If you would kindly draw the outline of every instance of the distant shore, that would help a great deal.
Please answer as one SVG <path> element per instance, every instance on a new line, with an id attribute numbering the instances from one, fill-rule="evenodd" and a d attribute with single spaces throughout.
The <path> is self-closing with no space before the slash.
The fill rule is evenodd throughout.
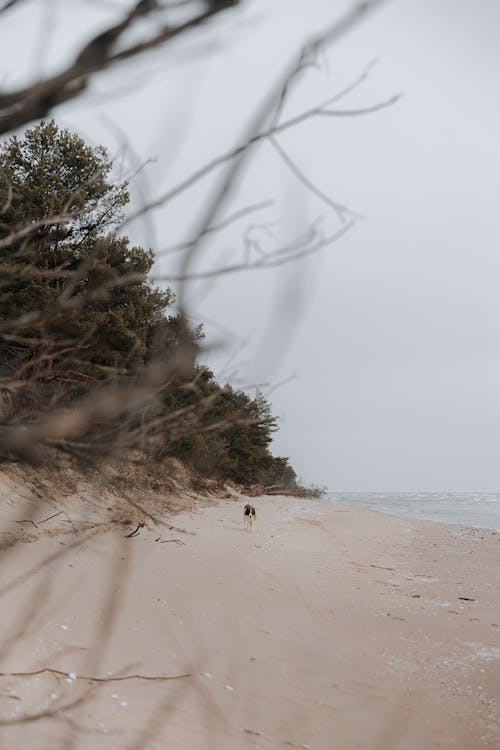
<path id="1" fill-rule="evenodd" d="M 326 497 L 341 505 L 369 508 L 401 517 L 412 518 L 416 520 L 427 520 L 450 524 L 495 530 L 500 532 L 500 493 L 478 492 L 327 492 Z"/>
<path id="2" fill-rule="evenodd" d="M 377 512 L 338 506 L 326 501 L 283 497 L 252 498 L 258 512 L 254 532 L 243 531 L 241 508 L 246 499 L 220 501 L 168 519 L 163 527 L 148 522 L 128 539 L 123 531 L 94 529 L 35 537 L 3 551 L 0 578 L 2 602 L 0 672 L 0 747 L 101 749 L 170 747 L 225 750 L 306 748 L 312 750 L 415 750 L 438 747 L 470 750 L 500 747 L 500 535 L 486 531 L 393 517 Z"/>

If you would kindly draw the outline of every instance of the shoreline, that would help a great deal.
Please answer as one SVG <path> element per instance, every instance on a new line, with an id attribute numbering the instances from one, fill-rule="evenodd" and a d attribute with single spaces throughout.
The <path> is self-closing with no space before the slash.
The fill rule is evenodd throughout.
<path id="1" fill-rule="evenodd" d="M 440 520 L 432 518 L 417 517 L 408 515 L 404 515 L 392 512 L 386 509 L 382 510 L 374 507 L 357 505 L 353 505 L 336 501 L 330 501 L 325 501 L 342 508 L 364 511 L 364 510 L 375 513 L 379 513 L 390 518 L 396 518 L 402 520 L 413 521 L 417 523 L 425 523 L 436 524 L 453 529 L 460 529 L 464 531 L 468 531 L 483 532 L 488 535 L 492 535 L 500 537 L 500 528 L 495 528 L 487 526 L 482 526 L 464 523 L 458 521 Z"/>
<path id="2" fill-rule="evenodd" d="M 500 741 L 500 545 L 494 530 L 481 535 L 470 527 L 409 519 L 376 511 L 337 505 L 330 500 L 264 496 L 250 499 L 258 511 L 254 532 L 243 531 L 241 512 L 246 498 L 222 500 L 170 517 L 161 529 L 149 523 L 132 539 L 114 529 L 50 535 L 4 550 L 0 576 L 3 610 L 1 633 L 0 722 L 13 722 L 0 728 L 1 746 L 28 746 L 36 750 L 72 746 L 81 750 L 165 746 L 236 750 L 299 747 L 315 750 L 414 750 L 437 747 L 471 750 L 496 747 Z M 48 715 L 26 723 L 21 718 L 42 711 Z M 37 675 L 10 676 L 50 668 Z"/>
<path id="3" fill-rule="evenodd" d="M 342 496 L 360 497 L 365 495 L 370 498 L 412 498 L 416 497 L 434 500 L 444 495 L 455 497 L 495 496 L 500 501 L 500 493 L 434 493 L 430 492 L 414 493 L 394 493 L 346 492 L 330 492 L 325 495 L 334 495 L 333 499 L 326 497 L 327 501 L 346 507 L 371 510 L 384 513 L 394 517 L 419 521 L 439 523 L 452 526 L 458 526 L 466 528 L 481 529 L 494 532 L 500 534 L 500 520 L 497 513 L 493 514 L 495 516 L 494 525 L 491 525 L 464 520 L 454 520 L 444 517 L 432 517 L 428 515 L 416 515 L 409 512 L 391 510 L 387 506 L 379 507 L 375 504 L 364 504 L 360 502 L 352 501 L 342 502 Z"/>

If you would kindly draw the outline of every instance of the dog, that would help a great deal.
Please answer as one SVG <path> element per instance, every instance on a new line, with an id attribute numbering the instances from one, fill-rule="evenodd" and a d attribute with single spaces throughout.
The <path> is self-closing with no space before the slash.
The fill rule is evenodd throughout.
<path id="1" fill-rule="evenodd" d="M 252 531 L 253 529 L 253 525 L 256 519 L 256 508 L 249 504 L 245 504 L 243 511 L 243 517 L 244 525 L 246 529 Z"/>

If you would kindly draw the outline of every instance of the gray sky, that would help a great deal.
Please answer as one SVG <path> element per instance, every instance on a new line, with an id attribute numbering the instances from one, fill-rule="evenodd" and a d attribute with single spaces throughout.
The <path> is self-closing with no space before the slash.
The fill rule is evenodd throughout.
<path id="1" fill-rule="evenodd" d="M 289 456 L 298 473 L 307 480 L 338 490 L 419 491 L 430 490 L 499 491 L 500 356 L 499 233 L 500 116 L 498 36 L 500 5 L 489 0 L 394 0 L 320 58 L 321 68 L 308 73 L 296 87 L 284 115 L 296 113 L 338 91 L 376 57 L 379 61 L 368 81 L 343 104 L 347 107 L 366 106 L 403 90 L 405 98 L 387 110 L 361 118 L 314 119 L 280 137 L 280 143 L 321 190 L 365 216 L 338 244 L 281 270 L 225 276 L 213 284 L 192 284 L 189 300 L 194 319 L 207 321 L 208 342 L 226 342 L 207 356 L 211 367 L 241 384 L 275 384 L 293 374 L 294 378 L 271 393 L 272 408 L 282 419 L 274 451 Z M 328 0 L 248 0 L 243 9 L 181 47 L 154 54 L 141 66 L 134 62 L 103 78 L 83 101 L 57 109 L 55 119 L 115 152 L 124 138 L 133 150 L 132 160 L 156 159 L 137 179 L 136 193 L 159 194 L 208 159 L 237 143 L 248 117 L 309 33 L 319 30 L 350 4 Z M 325 227 L 334 227 L 336 218 L 290 174 L 270 145 L 261 146 L 239 185 L 227 212 L 257 201 L 274 198 L 274 206 L 232 227 L 205 248 L 200 269 L 241 256 L 242 234 L 249 223 L 267 224 L 251 231 L 266 243 L 284 241 L 300 233 L 319 215 Z M 158 249 L 190 236 L 194 215 L 215 182 L 208 180 L 147 223 L 132 226 L 131 236 Z M 74 28 L 84 35 L 103 21 L 93 2 L 76 3 L 71 27 L 60 22 L 65 3 L 51 2 L 52 50 L 40 46 L 35 60 L 44 59 L 47 70 L 75 48 Z M 24 50 L 11 48 L 3 80 L 11 84 L 33 69 L 35 57 L 25 54 L 41 34 L 35 3 L 28 3 L 23 11 L 10 16 L 7 39 L 15 39 L 29 13 L 30 27 Z M 162 274 L 173 271 L 173 262 L 164 258 L 157 263 Z M 119 86 L 124 96 L 109 97 Z"/>

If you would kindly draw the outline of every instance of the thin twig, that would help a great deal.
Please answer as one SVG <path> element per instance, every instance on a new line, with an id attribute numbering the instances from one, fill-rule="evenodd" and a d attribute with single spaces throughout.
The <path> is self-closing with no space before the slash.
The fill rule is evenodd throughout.
<path id="1" fill-rule="evenodd" d="M 39 520 L 39 524 L 45 523 L 45 522 L 50 520 L 64 513 L 62 512 L 64 511 L 60 511 L 56 513 L 40 521 Z"/>
<path id="2" fill-rule="evenodd" d="M 251 205 L 247 206 L 237 211 L 220 221 L 219 223 L 208 228 L 204 233 L 207 234 L 219 232 L 226 228 L 231 224 L 249 214 L 269 207 L 274 204 L 274 200 L 267 200 Z M 167 247 L 158 251 L 157 256 L 163 255 L 162 256 L 188 249 L 197 241 L 194 238 L 193 240 Z"/>
<path id="3" fill-rule="evenodd" d="M 160 543 L 175 543 L 180 545 L 184 545 L 187 544 L 183 541 L 179 539 L 176 539 L 162 540 L 159 538 L 157 538 L 156 541 Z"/>
<path id="4" fill-rule="evenodd" d="M 112 677 L 101 677 L 81 675 L 76 675 L 74 679 L 102 683 L 123 681 L 132 680 L 155 681 L 169 681 L 187 678 L 193 675 L 189 673 L 184 674 L 164 676 L 162 675 L 147 675 L 137 674 Z M 67 678 L 72 673 L 53 668 L 47 667 L 35 671 L 21 672 L 0 672 L 0 677 L 28 677 L 40 675 L 48 672 L 54 674 Z"/>
<path id="5" fill-rule="evenodd" d="M 190 282 L 243 271 L 266 269 L 284 265 L 306 256 L 311 255 L 341 239 L 354 225 L 354 220 L 343 225 L 338 231 L 327 237 L 319 239 L 310 246 L 305 246 L 298 247 L 298 243 L 295 243 L 295 250 L 293 245 L 280 248 L 258 260 L 251 262 L 245 261 L 202 271 L 176 275 L 164 274 L 154 276 L 154 281 L 181 282 Z"/>
<path id="6" fill-rule="evenodd" d="M 224 204 L 229 193 L 245 164 L 249 154 L 249 145 L 263 138 L 299 123 L 316 114 L 315 109 L 290 120 L 284 124 L 263 131 L 276 105 L 286 84 L 295 73 L 298 64 L 294 63 L 290 66 L 279 85 L 271 90 L 252 118 L 241 141 L 245 145 L 235 150 L 231 165 L 217 189 L 212 191 L 208 205 L 198 224 L 198 228 L 194 235 L 200 239 L 184 256 L 180 276 L 188 277 L 191 268 L 197 256 L 202 236 L 205 230 L 214 223 L 217 216 Z M 306 48 L 311 50 L 320 46 L 336 42 L 347 33 L 358 26 L 361 20 L 383 5 L 386 0 L 365 0 L 348 11 L 323 32 L 307 41 Z M 184 286 L 180 287 L 178 299 L 180 310 L 184 310 Z M 298 57 L 303 60 L 303 51 Z"/>
<path id="7" fill-rule="evenodd" d="M 340 221 L 345 224 L 346 219 L 345 215 L 348 214 L 353 218 L 363 218 L 358 214 L 347 207 L 333 200 L 325 193 L 318 188 L 304 173 L 296 164 L 285 150 L 272 135 L 268 140 L 284 162 L 298 179 L 315 195 L 334 211 Z"/>

